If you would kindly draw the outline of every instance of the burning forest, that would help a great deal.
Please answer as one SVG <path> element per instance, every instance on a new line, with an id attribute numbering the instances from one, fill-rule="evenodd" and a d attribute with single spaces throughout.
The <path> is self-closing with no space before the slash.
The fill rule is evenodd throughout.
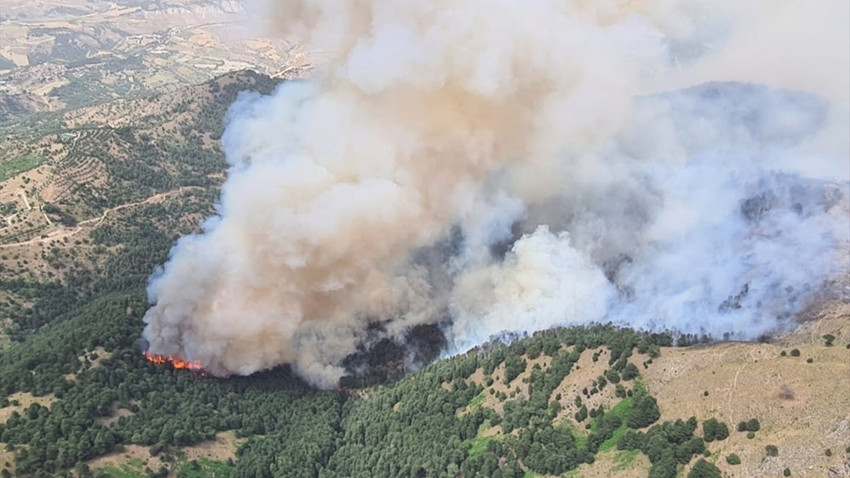
<path id="1" fill-rule="evenodd" d="M 188 362 L 178 357 L 172 356 L 155 355 L 148 352 L 144 352 L 143 355 L 149 362 L 160 365 L 163 364 L 167 364 L 176 370 L 181 370 L 183 369 L 195 372 L 200 372 L 204 369 L 199 361 Z"/>
<path id="2" fill-rule="evenodd" d="M 648 330 L 666 330 L 747 340 L 789 325 L 812 301 L 848 293 L 836 279 L 847 275 L 850 120 L 848 3 L 803 1 L 541 2 L 465 0 L 417 2 L 390 0 L 323 1 L 289 0 L 268 4 L 269 27 L 282 37 L 306 42 L 318 63 L 309 80 L 283 83 L 271 96 L 245 94 L 232 106 L 222 142 L 230 167 L 215 216 L 205 221 L 202 233 L 180 238 L 167 261 L 150 279 L 144 350 L 148 360 L 221 376 L 246 375 L 285 363 L 318 387 L 333 388 L 351 369 L 371 367 L 368 350 L 378 345 L 409 370 L 441 354 L 458 353 L 501 334 L 531 332 L 555 326 L 606 322 Z"/>

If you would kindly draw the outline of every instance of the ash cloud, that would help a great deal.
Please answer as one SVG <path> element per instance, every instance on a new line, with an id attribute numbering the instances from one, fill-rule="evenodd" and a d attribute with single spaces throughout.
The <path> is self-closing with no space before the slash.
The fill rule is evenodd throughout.
<path id="1" fill-rule="evenodd" d="M 268 24 L 281 36 L 306 41 L 321 62 L 308 81 L 283 83 L 271 96 L 243 95 L 231 109 L 223 141 L 230 168 L 216 215 L 205 222 L 204 233 L 180 238 L 166 264 L 151 277 L 144 335 L 152 353 L 198 360 L 215 375 L 247 374 L 286 363 L 317 386 L 333 387 L 366 344 L 406 340 L 413 330 L 441 329 L 449 351 L 461 351 L 503 332 L 527 332 L 554 326 L 606 321 L 635 327 L 750 338 L 785 325 L 824 290 L 825 283 L 848 272 L 848 191 L 850 151 L 847 77 L 846 4 L 797 0 L 781 2 L 538 2 L 463 0 L 426 2 L 288 0 L 267 5 Z M 756 42 L 756 31 L 775 42 Z"/>

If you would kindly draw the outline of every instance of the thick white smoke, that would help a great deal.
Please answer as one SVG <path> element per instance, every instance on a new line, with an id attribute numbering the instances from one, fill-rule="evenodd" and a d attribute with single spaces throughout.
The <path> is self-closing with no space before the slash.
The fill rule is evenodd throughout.
<path id="1" fill-rule="evenodd" d="M 438 0 L 427 2 L 392 0 L 286 0 L 268 7 L 270 22 L 279 34 L 307 41 L 323 60 L 309 81 L 283 83 L 272 96 L 243 95 L 232 108 L 223 144 L 231 167 L 216 215 L 205 223 L 203 234 L 181 238 L 164 268 L 151 278 L 145 334 L 151 352 L 199 361 L 214 375 L 247 374 L 287 362 L 317 386 L 332 387 L 344 372 L 341 362 L 366 338 L 369 323 L 382 322 L 386 336 L 402 338 L 413 325 L 440 323 L 453 350 L 475 345 L 502 331 L 531 331 L 552 326 L 607 321 L 640 327 L 750 338 L 784 324 L 824 289 L 824 282 L 847 272 L 849 160 L 847 3 L 831 1 L 600 1 Z"/>

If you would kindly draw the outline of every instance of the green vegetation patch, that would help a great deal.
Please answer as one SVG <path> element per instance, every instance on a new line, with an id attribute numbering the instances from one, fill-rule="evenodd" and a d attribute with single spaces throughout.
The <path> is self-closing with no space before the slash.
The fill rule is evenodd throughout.
<path id="1" fill-rule="evenodd" d="M 634 461 L 641 453 L 640 450 L 632 450 L 628 451 L 620 451 L 614 456 L 613 463 L 614 463 L 611 469 L 612 472 L 618 472 L 632 469 Z"/>
<path id="2" fill-rule="evenodd" d="M 104 475 L 115 478 L 147 478 L 147 475 L 142 470 L 142 466 L 136 464 L 134 460 L 129 463 L 121 465 L 120 467 L 108 466 L 97 470 L 96 476 L 100 476 Z"/>
<path id="3" fill-rule="evenodd" d="M 634 405 L 632 396 L 622 400 L 608 412 L 605 415 L 616 415 L 621 419 L 622 423 L 614 432 L 612 437 L 602 443 L 599 447 L 599 452 L 604 452 L 615 448 L 617 443 L 626 432 L 628 430 L 627 421 L 628 418 L 632 412 Z M 594 419 L 592 427 L 597 426 Z"/>
<path id="4" fill-rule="evenodd" d="M 464 444 L 469 446 L 469 456 L 474 457 L 484 452 L 487 448 L 488 443 L 496 439 L 496 436 L 489 436 L 485 437 L 481 436 L 478 436 L 471 439 L 464 441 Z"/>
<path id="5" fill-rule="evenodd" d="M 178 478 L 226 478 L 231 476 L 235 470 L 233 466 L 226 464 L 228 463 L 202 458 L 198 460 L 193 460 L 182 465 L 177 475 Z"/>
<path id="6" fill-rule="evenodd" d="M 469 408 L 472 409 L 480 406 L 484 403 L 485 399 L 485 395 L 483 391 L 477 395 L 471 400 L 469 404 Z"/>
<path id="7" fill-rule="evenodd" d="M 37 155 L 23 155 L 4 162 L 0 163 L 0 181 L 4 181 L 14 176 L 35 168 L 44 163 L 45 158 Z"/>

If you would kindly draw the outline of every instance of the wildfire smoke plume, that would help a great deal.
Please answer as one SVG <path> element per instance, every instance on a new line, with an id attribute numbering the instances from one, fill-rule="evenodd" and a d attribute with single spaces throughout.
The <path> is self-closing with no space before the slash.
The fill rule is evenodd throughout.
<path id="1" fill-rule="evenodd" d="M 623 325 L 747 339 L 787 324 L 837 276 L 847 273 L 848 215 L 850 142 L 849 3 L 830 0 L 533 1 L 507 0 L 282 0 L 268 4 L 271 28 L 281 35 L 308 43 L 319 63 L 308 81 L 283 83 L 271 96 L 243 95 L 231 108 L 223 144 L 230 168 L 215 215 L 204 223 L 204 233 L 180 238 L 166 264 L 151 277 L 145 332 L 153 356 L 182 357 L 215 375 L 248 374 L 284 363 L 318 386 L 333 388 L 344 373 L 346 358 L 370 343 L 388 339 L 405 342 L 416 327 L 439 327 L 450 352 L 464 350 L 497 334 L 604 321 Z"/>

